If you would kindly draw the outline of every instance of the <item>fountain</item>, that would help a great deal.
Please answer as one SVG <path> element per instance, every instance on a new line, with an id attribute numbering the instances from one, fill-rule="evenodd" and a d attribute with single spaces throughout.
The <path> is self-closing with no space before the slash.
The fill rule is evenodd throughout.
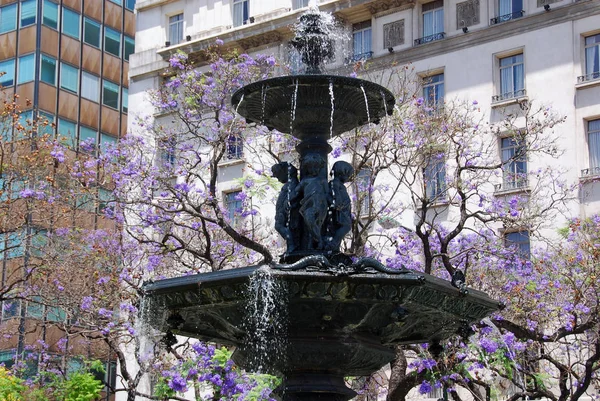
<path id="1" fill-rule="evenodd" d="M 498 309 L 499 304 L 482 293 L 429 275 L 408 270 L 393 270 L 371 258 L 354 259 L 339 252 L 339 246 L 351 223 L 350 200 L 344 185 L 353 175 L 352 166 L 344 162 L 334 163 L 332 182 L 327 181 L 327 156 L 331 149 L 327 139 L 368 123 L 376 124 L 394 109 L 394 96 L 385 88 L 361 79 L 321 74 L 323 64 L 332 54 L 333 47 L 322 26 L 323 14 L 312 8 L 300 18 L 298 36 L 291 42 L 301 53 L 308 74 L 275 78 L 249 84 L 232 95 L 232 106 L 246 119 L 292 135 L 300 140 L 297 150 L 301 156 L 299 169 L 286 162 L 273 166 L 273 173 L 284 185 L 277 202 L 275 226 L 286 242 L 287 248 L 279 263 L 268 266 L 255 266 L 163 280 L 147 284 L 144 289 L 156 313 L 150 323 L 159 330 L 237 347 L 233 357 L 239 365 L 248 369 L 260 369 L 280 374 L 284 379 L 277 391 L 284 401 L 345 401 L 356 395 L 344 382 L 344 376 L 369 375 L 395 358 L 394 346 L 399 344 L 438 343 L 451 335 L 467 332 L 470 325 Z M 248 307 L 249 298 L 258 298 L 259 307 Z M 276 309 L 268 314 L 264 309 L 267 304 Z M 267 354 L 265 359 L 255 355 L 260 352 Z M 278 291 L 269 293 L 266 289 L 277 287 Z"/>

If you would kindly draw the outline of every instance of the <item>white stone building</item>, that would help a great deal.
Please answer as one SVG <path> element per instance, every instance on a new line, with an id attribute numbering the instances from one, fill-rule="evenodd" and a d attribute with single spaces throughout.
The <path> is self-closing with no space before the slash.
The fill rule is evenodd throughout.
<path id="1" fill-rule="evenodd" d="M 564 154 L 559 161 L 569 183 L 580 183 L 579 197 L 569 204 L 568 215 L 585 217 L 600 211 L 600 184 L 596 180 L 600 175 L 600 0 L 319 0 L 319 10 L 332 12 L 346 27 L 352 38 L 345 51 L 353 61 L 367 60 L 372 70 L 382 70 L 393 64 L 411 63 L 418 75 L 424 79 L 423 95 L 437 101 L 455 99 L 476 100 L 490 122 L 497 121 L 502 108 L 530 100 L 550 105 L 560 114 L 566 115 L 566 122 L 557 129 Z M 308 0 L 139 0 L 136 6 L 136 48 L 130 59 L 129 113 L 134 116 L 153 114 L 145 92 L 157 87 L 170 54 L 179 49 L 189 53 L 198 51 L 218 38 L 249 53 L 273 54 L 277 57 L 286 57 L 286 43 L 292 36 L 290 27 L 308 6 Z M 519 190 L 521 183 L 504 181 L 496 186 L 496 191 Z M 223 190 L 229 190 L 239 169 L 220 184 Z M 498 138 L 498 153 L 511 144 Z M 129 131 L 135 131 L 135 118 L 130 118 Z"/>

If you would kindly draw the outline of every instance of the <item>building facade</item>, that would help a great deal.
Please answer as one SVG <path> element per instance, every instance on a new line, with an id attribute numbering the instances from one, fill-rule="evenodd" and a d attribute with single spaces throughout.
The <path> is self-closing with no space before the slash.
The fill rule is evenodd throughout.
<path id="1" fill-rule="evenodd" d="M 0 4 L 0 79 L 5 101 L 10 104 L 14 98 L 20 111 L 19 124 L 12 124 L 9 118 L 3 118 L 2 141 L 4 152 L 27 152 L 28 136 L 34 134 L 56 135 L 59 141 L 69 149 L 67 157 L 75 157 L 80 153 L 84 142 L 88 145 L 85 152 L 99 151 L 104 144 L 116 142 L 127 130 L 129 57 L 134 51 L 135 21 L 135 0 L 2 0 Z M 55 306 L 22 300 L 4 302 L 0 325 L 3 333 L 8 333 L 0 343 L 0 361 L 8 366 L 25 357 L 28 349 L 39 340 L 45 341 L 49 352 L 64 369 L 72 369 L 80 365 L 78 357 L 60 358 L 66 336 L 59 328 L 77 321 L 74 316 L 57 302 Z M 33 183 L 17 177 L 10 181 L 5 172 L 2 181 L 2 203 L 11 198 L 13 206 L 7 206 L 2 225 L 2 288 L 9 288 L 11 281 L 31 268 L 36 262 L 36 248 L 48 244 L 47 234 L 61 227 L 69 226 L 68 222 L 57 219 L 52 209 L 41 207 L 36 215 L 29 216 L 23 224 L 15 223 L 22 220 L 19 210 L 19 192 Z M 71 221 L 82 228 L 114 230 L 119 229 L 101 216 L 104 205 L 100 199 L 108 197 L 108 189 L 98 187 L 91 198 L 74 200 Z M 114 387 L 116 366 L 107 350 L 85 342 L 70 341 L 71 354 L 107 360 L 107 379 Z M 37 366 L 37 361 L 29 361 L 32 368 Z M 35 120 L 48 122 L 37 126 Z M 18 125 L 26 128 L 19 131 Z"/>

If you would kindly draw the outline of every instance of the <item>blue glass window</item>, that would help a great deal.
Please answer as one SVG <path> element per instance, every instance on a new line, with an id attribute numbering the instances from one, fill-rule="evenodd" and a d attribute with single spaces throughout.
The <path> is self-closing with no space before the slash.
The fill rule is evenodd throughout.
<path id="1" fill-rule="evenodd" d="M 117 138 L 111 135 L 105 133 L 101 133 L 100 140 L 100 145 L 102 150 L 105 150 L 107 146 L 111 146 L 115 144 L 117 142 Z"/>
<path id="2" fill-rule="evenodd" d="M 55 3 L 49 0 L 44 0 L 43 7 L 43 18 L 42 23 L 45 25 L 54 29 L 57 29 L 58 25 L 58 4 Z"/>
<path id="3" fill-rule="evenodd" d="M 18 118 L 19 126 L 16 127 L 14 134 L 14 140 L 19 140 L 27 138 L 31 136 L 33 129 L 33 110 L 27 110 L 20 113 Z"/>
<path id="4" fill-rule="evenodd" d="M 528 231 L 519 231 L 515 232 L 506 233 L 504 237 L 505 241 L 505 246 L 510 247 L 514 247 L 518 254 L 520 256 L 525 259 L 530 259 L 530 236 Z"/>
<path id="5" fill-rule="evenodd" d="M 105 27 L 104 44 L 104 49 L 105 51 L 118 57 L 120 57 L 121 39 L 121 34 L 115 30 Z"/>
<path id="6" fill-rule="evenodd" d="M 94 149 L 97 142 L 97 130 L 90 128 L 82 126 L 80 128 L 80 134 L 79 139 L 80 147 L 81 149 L 81 145 L 84 141 L 87 144 L 93 145 Z"/>
<path id="7" fill-rule="evenodd" d="M 84 19 L 84 32 L 83 34 L 84 38 L 84 42 L 100 49 L 101 24 L 90 19 L 86 17 Z"/>
<path id="8" fill-rule="evenodd" d="M 372 54 L 371 47 L 372 38 L 371 21 L 365 21 L 361 23 L 354 24 L 353 29 L 353 60 L 357 61 L 371 58 Z"/>
<path id="9" fill-rule="evenodd" d="M 62 31 L 65 34 L 78 39 L 80 38 L 80 15 L 75 12 L 65 8 L 63 8 L 63 12 Z"/>
<path id="10" fill-rule="evenodd" d="M 500 59 L 500 85 L 501 89 L 500 91 L 503 98 L 512 98 L 524 95 L 524 71 L 523 54 L 517 54 L 517 55 L 506 57 Z"/>
<path id="11" fill-rule="evenodd" d="M 133 11 L 135 7 L 136 1 L 137 0 L 125 0 L 125 7 L 128 9 Z"/>
<path id="12" fill-rule="evenodd" d="M 105 105 L 118 110 L 119 108 L 119 87 L 118 85 L 106 80 L 103 80 L 103 92 L 102 103 Z"/>
<path id="13" fill-rule="evenodd" d="M 508 137 L 506 138 L 501 138 L 501 158 L 503 165 L 503 189 L 508 190 L 526 187 L 527 185 L 527 162 L 525 145 L 521 142 L 517 141 L 514 137 Z"/>
<path id="14" fill-rule="evenodd" d="M 128 90 L 127 88 L 123 88 L 122 95 L 122 111 L 125 113 L 129 112 L 128 111 Z"/>
<path id="15" fill-rule="evenodd" d="M 424 169 L 425 194 L 427 199 L 431 201 L 438 200 L 443 197 L 446 190 L 446 180 L 445 157 L 444 153 L 439 153 L 430 157 L 427 164 Z"/>
<path id="16" fill-rule="evenodd" d="M 61 61 L 60 86 L 61 88 L 76 93 L 78 92 L 78 69 L 62 62 Z"/>
<path id="17" fill-rule="evenodd" d="M 54 121 L 54 115 L 49 113 L 40 111 L 38 114 L 38 132 L 42 135 L 46 134 L 46 135 L 54 136 L 54 129 L 52 125 Z"/>
<path id="18" fill-rule="evenodd" d="M 237 27 L 247 23 L 249 16 L 249 0 L 233 0 L 233 25 Z"/>
<path id="19" fill-rule="evenodd" d="M 74 147 L 75 142 L 77 134 L 77 127 L 76 123 L 66 120 L 62 118 L 58 118 L 58 124 L 57 131 L 59 135 L 59 140 L 69 147 Z"/>
<path id="20" fill-rule="evenodd" d="M 243 203 L 241 199 L 241 191 L 230 192 L 225 194 L 225 206 L 227 215 L 229 219 L 230 224 L 235 224 L 236 218 L 240 215 L 242 211 Z"/>
<path id="21" fill-rule="evenodd" d="M 3 87 L 11 86 L 15 84 L 15 59 L 10 59 L 12 60 L 8 60 L 0 62 L 0 73 L 4 73 L 4 75 L 0 76 L 0 85 L 5 86 Z"/>
<path id="22" fill-rule="evenodd" d="M 32 81 L 34 80 L 35 66 L 35 55 L 33 54 L 23 56 L 18 58 L 18 66 L 17 83 L 20 84 Z"/>
<path id="23" fill-rule="evenodd" d="M 17 3 L 9 5 L 0 8 L 0 34 L 8 32 L 16 29 L 17 15 Z"/>
<path id="24" fill-rule="evenodd" d="M 423 97 L 425 102 L 429 107 L 436 108 L 443 104 L 444 94 L 444 74 L 442 73 L 440 74 L 432 75 L 427 77 L 423 79 Z"/>
<path id="25" fill-rule="evenodd" d="M 135 52 L 135 43 L 133 38 L 126 36 L 124 38 L 124 53 L 123 58 L 128 61 L 129 61 L 129 56 Z"/>
<path id="26" fill-rule="evenodd" d="M 52 57 L 42 54 L 41 60 L 41 64 L 40 79 L 44 82 L 52 85 L 56 85 L 56 60 Z"/>
<path id="27" fill-rule="evenodd" d="M 26 0 L 21 2 L 21 19 L 20 26 L 21 28 L 32 25 L 36 23 L 37 11 L 37 0 Z"/>

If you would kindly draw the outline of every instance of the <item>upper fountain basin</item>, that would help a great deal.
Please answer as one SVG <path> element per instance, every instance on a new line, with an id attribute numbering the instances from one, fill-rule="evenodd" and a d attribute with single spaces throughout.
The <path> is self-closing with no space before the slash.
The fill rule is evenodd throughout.
<path id="1" fill-rule="evenodd" d="M 237 112 L 247 120 L 284 133 L 289 133 L 301 140 L 319 137 L 326 138 L 337 135 L 368 123 L 377 123 L 386 115 L 392 115 L 395 100 L 391 92 L 382 86 L 371 82 L 355 78 L 330 75 L 299 75 L 279 77 L 252 83 L 236 91 L 232 97 L 232 103 Z"/>

